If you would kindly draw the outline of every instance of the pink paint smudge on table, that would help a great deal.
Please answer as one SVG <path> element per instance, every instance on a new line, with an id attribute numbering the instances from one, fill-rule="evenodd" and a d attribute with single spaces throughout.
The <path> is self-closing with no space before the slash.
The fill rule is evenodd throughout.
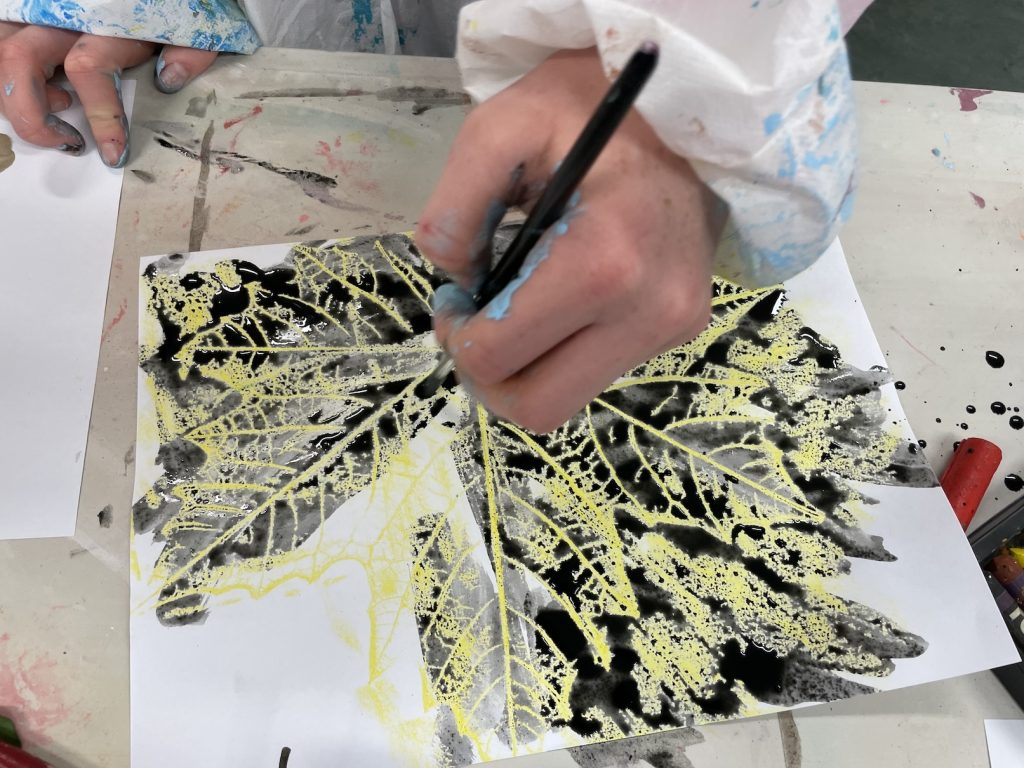
<path id="1" fill-rule="evenodd" d="M 111 320 L 104 329 L 101 336 L 101 343 L 106 341 L 111 331 L 119 324 L 126 314 L 127 305 L 126 301 L 122 301 L 117 311 Z"/>
<path id="2" fill-rule="evenodd" d="M 986 206 L 986 202 L 983 197 L 972 192 L 969 192 L 976 206 L 980 209 L 984 209 Z"/>
<path id="3" fill-rule="evenodd" d="M 10 636 L 4 633 L 0 638 L 0 714 L 14 721 L 23 742 L 29 745 L 43 745 L 53 741 L 46 733 L 52 727 L 68 719 L 69 712 L 62 695 L 56 661 L 43 655 L 26 652 L 16 656 L 9 651 Z"/>
<path id="4" fill-rule="evenodd" d="M 310 217 L 308 214 L 301 214 L 298 218 L 299 223 L 304 223 L 308 221 Z"/>
<path id="5" fill-rule="evenodd" d="M 263 109 L 261 105 L 257 104 L 248 112 L 244 114 L 228 120 L 223 123 L 223 128 L 228 129 L 244 121 L 257 116 L 263 112 Z"/>
<path id="6" fill-rule="evenodd" d="M 979 105 L 975 102 L 978 99 L 993 92 L 992 90 L 964 88 L 950 88 L 950 93 L 958 97 L 960 105 L 960 111 L 965 112 L 973 111 L 977 110 Z"/>
<path id="7" fill-rule="evenodd" d="M 368 179 L 371 169 L 370 161 L 358 160 L 351 160 L 339 157 L 332 148 L 331 144 L 325 141 L 317 141 L 316 154 L 324 158 L 326 168 L 330 171 L 349 180 L 350 185 L 363 192 L 379 192 L 379 183 Z M 339 141 L 335 139 L 336 147 Z"/>

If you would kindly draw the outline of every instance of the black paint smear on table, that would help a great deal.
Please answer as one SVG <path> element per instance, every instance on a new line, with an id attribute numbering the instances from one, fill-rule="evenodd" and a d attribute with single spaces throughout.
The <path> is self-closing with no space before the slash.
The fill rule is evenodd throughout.
<path id="1" fill-rule="evenodd" d="M 226 171 L 238 173 L 247 165 L 256 166 L 281 176 L 298 185 L 305 195 L 331 207 L 342 210 L 367 211 L 372 209 L 352 202 L 338 199 L 332 191 L 338 188 L 337 179 L 314 171 L 284 167 L 262 159 L 231 151 L 210 150 L 210 161 Z M 184 145 L 170 140 L 171 136 L 166 134 L 154 136 L 154 141 L 163 148 L 172 150 L 191 160 L 202 161 L 201 154 Z"/>

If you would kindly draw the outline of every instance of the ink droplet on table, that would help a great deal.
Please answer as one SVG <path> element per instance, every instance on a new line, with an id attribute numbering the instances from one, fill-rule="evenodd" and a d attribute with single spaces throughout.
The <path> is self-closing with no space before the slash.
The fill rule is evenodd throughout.
<path id="1" fill-rule="evenodd" d="M 1024 489 L 1024 480 L 1018 474 L 1008 474 L 1004 479 L 1005 486 L 1012 492 L 1019 492 Z"/>
<path id="2" fill-rule="evenodd" d="M 985 356 L 986 361 L 992 368 L 999 368 L 1003 367 L 1005 360 L 1001 354 L 995 351 L 986 351 Z"/>
<path id="3" fill-rule="evenodd" d="M 1005 404 L 999 401 L 996 401 L 991 404 L 991 409 L 994 414 L 999 415 L 1003 415 L 1007 411 Z"/>
<path id="4" fill-rule="evenodd" d="M 966 408 L 966 412 L 970 414 L 975 414 L 976 410 L 975 406 L 971 405 L 967 405 Z"/>
<path id="5" fill-rule="evenodd" d="M 893 384 L 897 390 L 903 390 L 907 387 L 906 386 L 905 382 L 901 381 L 897 381 Z"/>
<path id="6" fill-rule="evenodd" d="M 923 439 L 919 439 L 918 441 L 918 445 L 922 448 L 926 448 L 927 446 L 927 442 Z"/>
<path id="7" fill-rule="evenodd" d="M 1018 430 L 1024 428 L 1024 418 L 1018 415 L 1015 415 L 1010 418 L 1009 423 L 1013 429 Z"/>
<path id="8" fill-rule="evenodd" d="M 968 424 L 963 422 L 959 424 L 960 428 L 965 430 L 968 429 Z"/>

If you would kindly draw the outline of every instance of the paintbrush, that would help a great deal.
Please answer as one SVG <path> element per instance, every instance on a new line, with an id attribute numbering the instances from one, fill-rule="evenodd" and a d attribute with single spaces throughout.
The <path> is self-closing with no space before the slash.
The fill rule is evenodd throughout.
<path id="1" fill-rule="evenodd" d="M 570 199 L 585 176 L 627 114 L 655 68 L 659 53 L 657 44 L 647 41 L 638 48 L 614 82 L 566 156 L 552 176 L 543 193 L 500 260 L 488 274 L 473 297 L 477 309 L 484 307 L 501 292 L 518 273 L 528 255 L 546 231 L 561 218 Z M 436 368 L 416 387 L 415 392 L 422 397 L 433 395 L 454 369 L 454 360 L 443 350 Z"/>

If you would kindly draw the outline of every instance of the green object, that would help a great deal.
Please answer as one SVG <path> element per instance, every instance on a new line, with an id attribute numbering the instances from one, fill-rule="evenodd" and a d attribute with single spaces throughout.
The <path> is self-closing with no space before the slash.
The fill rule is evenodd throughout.
<path id="1" fill-rule="evenodd" d="M 0 741 L 18 748 L 22 746 L 13 721 L 0 715 Z"/>

